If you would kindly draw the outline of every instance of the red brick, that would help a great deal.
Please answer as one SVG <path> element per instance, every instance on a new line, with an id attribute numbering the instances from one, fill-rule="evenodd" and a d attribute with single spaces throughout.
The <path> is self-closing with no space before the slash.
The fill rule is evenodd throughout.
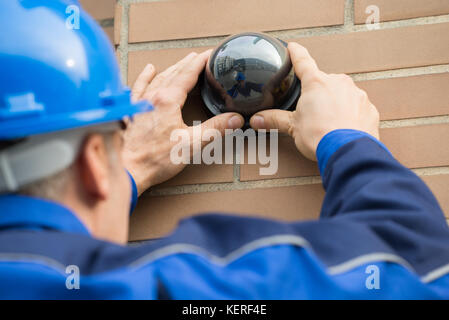
<path id="1" fill-rule="evenodd" d="M 293 139 L 288 136 L 279 136 L 279 142 L 278 149 L 279 147 L 278 158 L 279 160 L 277 173 L 273 175 L 264 175 L 262 176 L 259 174 L 260 164 L 248 164 L 246 160 L 240 167 L 240 181 L 247 181 L 269 179 L 295 177 L 316 176 L 320 174 L 316 163 L 305 158 L 297 149 Z M 267 145 L 267 150 L 269 150 L 269 142 Z M 246 154 L 244 159 L 247 159 Z M 266 165 L 261 167 L 268 167 Z"/>
<path id="2" fill-rule="evenodd" d="M 437 24 L 358 32 L 347 34 L 327 35 L 310 38 L 297 39 L 296 41 L 308 48 L 311 54 L 316 60 L 319 66 L 323 71 L 333 73 L 356 73 L 378 71 L 402 68 L 425 66 L 449 63 L 449 41 L 441 41 L 446 38 L 449 31 L 449 23 Z"/>
<path id="3" fill-rule="evenodd" d="M 131 4 L 130 9 L 129 42 L 136 42 L 192 38 L 227 35 L 244 31 L 269 31 L 344 24 L 344 0 L 306 0 L 302 1 L 292 0 L 247 0 L 243 1 L 237 0 L 179 0 L 177 1 L 169 1 Z"/>
<path id="4" fill-rule="evenodd" d="M 168 49 L 161 50 L 141 51 L 130 51 L 128 55 L 129 56 L 128 71 L 128 84 L 130 85 L 134 84 L 135 81 L 140 73 L 148 63 L 152 63 L 156 68 L 158 72 L 164 71 L 165 69 L 174 64 L 186 56 L 191 52 L 195 52 L 200 53 L 210 48 L 208 47 L 201 47 L 199 48 L 190 48 Z"/>
<path id="5" fill-rule="evenodd" d="M 314 219 L 318 218 L 325 191 L 320 184 L 289 187 L 212 192 L 178 195 L 173 196 L 141 197 L 136 210 L 131 217 L 129 239 L 132 241 L 162 237 L 172 231 L 180 220 L 200 213 L 213 212 L 229 213 L 250 216 L 267 217 L 287 221 L 294 221 Z"/>
<path id="6" fill-rule="evenodd" d="M 430 125 L 381 129 L 381 139 L 386 145 L 392 153 L 401 163 L 410 168 L 436 167 L 449 165 L 449 148 L 440 146 L 440 141 L 449 141 L 449 124 Z M 267 176 L 263 176 L 259 175 L 260 164 L 242 164 L 240 169 L 241 181 L 247 181 L 279 178 L 298 177 L 302 177 L 316 175 L 320 175 L 315 163 L 304 158 L 295 148 L 293 139 L 286 137 L 279 137 L 279 170 L 275 175 Z"/>
<path id="7" fill-rule="evenodd" d="M 112 44 L 114 40 L 114 28 L 112 27 L 106 27 L 104 28 L 103 29 L 103 30 L 106 34 L 110 40 Z"/>
<path id="8" fill-rule="evenodd" d="M 120 45 L 120 39 L 122 20 L 122 13 L 123 9 L 121 5 L 117 5 L 115 9 L 114 20 L 114 44 L 118 45 L 119 43 Z"/>
<path id="9" fill-rule="evenodd" d="M 378 71 L 393 69 L 426 66 L 449 63 L 449 41 L 444 41 L 440 39 L 446 39 L 449 32 L 449 23 L 438 24 L 369 31 L 304 38 L 294 40 L 307 47 L 323 71 L 333 73 L 356 73 Z M 128 83 L 132 84 L 147 63 L 154 63 L 159 70 L 163 70 L 176 62 L 192 51 L 201 52 L 211 47 L 198 47 L 194 48 L 166 49 L 149 51 L 134 51 L 129 53 L 129 70 Z"/>
<path id="10" fill-rule="evenodd" d="M 381 120 L 403 119 L 408 118 L 436 116 L 449 114 L 449 90 L 447 90 L 449 83 L 449 73 L 443 73 L 408 77 L 404 77 L 388 79 L 374 80 L 358 82 L 357 85 L 367 92 L 371 101 L 379 109 Z"/>
<path id="11" fill-rule="evenodd" d="M 424 1 L 420 0 L 355 0 L 355 21 L 358 25 L 364 23 L 369 15 L 365 11 L 368 6 L 373 5 L 377 6 L 380 11 L 380 21 L 387 21 L 422 17 L 449 14 L 449 1 L 445 0 L 428 0 Z"/>
<path id="12" fill-rule="evenodd" d="M 210 165 L 202 164 L 190 164 L 179 174 L 173 178 L 155 187 L 158 188 L 185 185 L 199 184 L 212 183 L 224 183 L 233 181 L 233 164 L 214 164 Z"/>
<path id="13" fill-rule="evenodd" d="M 84 10 L 85 10 L 97 20 L 102 20 L 112 18 L 114 17 L 114 8 L 117 0 L 80 0 L 80 3 Z"/>
<path id="14" fill-rule="evenodd" d="M 449 139 L 449 124 L 437 124 L 433 125 L 427 125 L 408 127 L 381 129 L 381 139 L 386 145 L 395 157 L 404 165 L 410 168 L 435 167 L 449 165 L 449 149 L 446 143 Z"/>

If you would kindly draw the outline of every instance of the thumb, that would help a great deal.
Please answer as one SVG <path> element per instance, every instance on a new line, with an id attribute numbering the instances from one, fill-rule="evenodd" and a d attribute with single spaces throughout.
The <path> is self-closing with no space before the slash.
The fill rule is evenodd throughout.
<path id="1" fill-rule="evenodd" d="M 296 74 L 305 86 L 309 81 L 322 74 L 322 72 L 318 67 L 314 59 L 310 55 L 307 49 L 295 42 L 290 42 L 288 45 L 288 49 L 290 54 L 292 63 Z"/>
<path id="2" fill-rule="evenodd" d="M 271 110 L 266 110 L 255 114 L 250 120 L 250 124 L 252 128 L 257 130 L 260 129 L 268 129 L 266 130 L 274 129 L 278 129 L 280 133 L 290 134 L 291 125 L 293 113 L 289 111 L 273 109 Z"/>
<path id="3" fill-rule="evenodd" d="M 191 137 L 192 137 L 191 141 L 193 141 L 201 139 L 201 146 L 207 145 L 211 141 L 202 141 L 202 135 L 204 135 L 205 131 L 210 129 L 218 131 L 221 136 L 225 136 L 225 130 L 228 129 L 233 129 L 233 130 L 241 128 L 244 124 L 244 118 L 240 114 L 236 113 L 225 113 L 213 117 L 204 122 L 197 126 L 193 126 L 189 128 Z M 193 130 L 198 129 L 200 125 L 201 131 L 200 135 L 195 134 Z"/>

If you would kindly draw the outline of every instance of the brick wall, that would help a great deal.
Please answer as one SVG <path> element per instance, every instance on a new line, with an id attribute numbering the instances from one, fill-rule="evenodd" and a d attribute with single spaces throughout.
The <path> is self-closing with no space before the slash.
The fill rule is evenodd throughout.
<path id="1" fill-rule="evenodd" d="M 160 70 L 174 63 L 191 51 L 201 51 L 217 45 L 226 35 L 244 31 L 264 31 L 283 39 L 297 41 L 308 48 L 324 71 L 334 73 L 349 73 L 369 95 L 381 114 L 381 139 L 398 159 L 421 177 L 433 191 L 449 218 L 449 0 L 185 0 L 159 1 L 119 0 L 115 13 L 115 41 L 124 79 L 131 85 L 145 65 L 151 61 Z M 274 176 L 259 176 L 259 165 L 191 165 L 177 177 L 146 192 L 141 198 L 137 209 L 131 219 L 130 240 L 142 240 L 160 237 L 170 232 L 180 219 L 200 212 L 215 211 L 255 215 L 287 220 L 317 219 L 324 194 L 316 164 L 303 158 L 295 148 L 291 137 L 281 136 L 279 146 L 279 172 Z M 206 119 L 198 90 L 193 90 L 184 109 L 184 115 L 187 122 Z M 365 10 L 370 5 L 377 5 L 380 10 L 380 24 L 378 30 L 369 31 L 364 23 L 367 17 Z M 103 0 L 106 11 L 97 14 L 102 19 L 111 15 L 110 1 Z"/>
<path id="2" fill-rule="evenodd" d="M 93 16 L 101 26 L 112 42 L 114 42 L 114 20 L 115 12 L 116 0 L 79 0 L 81 6 Z"/>

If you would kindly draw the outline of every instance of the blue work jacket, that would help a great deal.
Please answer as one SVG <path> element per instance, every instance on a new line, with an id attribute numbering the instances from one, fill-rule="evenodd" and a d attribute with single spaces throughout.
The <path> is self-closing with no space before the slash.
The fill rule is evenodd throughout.
<path id="1" fill-rule="evenodd" d="M 138 246 L 122 246 L 95 239 L 73 212 L 54 202 L 18 195 L 4 195 L 0 197 L 0 299 L 275 299 L 449 299 L 449 230 L 443 212 L 432 193 L 419 177 L 399 163 L 379 141 L 365 133 L 352 130 L 336 130 L 326 135 L 318 145 L 317 156 L 326 196 L 323 202 L 319 220 L 287 223 L 273 220 L 218 214 L 206 214 L 183 220 L 171 236 Z"/>

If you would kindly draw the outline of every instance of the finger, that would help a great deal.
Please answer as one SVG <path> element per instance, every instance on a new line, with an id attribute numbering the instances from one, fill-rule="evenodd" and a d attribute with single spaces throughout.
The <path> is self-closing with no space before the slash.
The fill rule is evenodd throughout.
<path id="1" fill-rule="evenodd" d="M 166 92 L 170 97 L 171 101 L 176 102 L 171 105 L 183 107 L 188 94 L 194 87 L 202 70 L 203 69 L 211 51 L 208 50 L 200 54 L 194 53 L 191 53 L 175 65 L 169 68 L 162 73 L 158 75 L 146 89 L 145 97 L 151 101 L 156 105 L 155 96 L 161 96 L 162 92 Z"/>
<path id="2" fill-rule="evenodd" d="M 293 114 L 291 111 L 279 110 L 274 109 L 272 110 L 268 110 L 262 111 L 258 113 L 251 117 L 250 122 L 251 127 L 256 130 L 263 129 L 269 130 L 272 129 L 278 129 L 282 133 L 290 134 L 292 118 Z"/>
<path id="3" fill-rule="evenodd" d="M 201 73 L 205 66 L 211 54 L 212 50 L 213 49 L 209 49 L 197 55 L 193 60 L 191 64 L 188 64 L 184 66 L 183 71 L 192 72 L 198 75 Z"/>
<path id="4" fill-rule="evenodd" d="M 292 63 L 296 73 L 299 78 L 303 83 L 303 84 L 307 84 L 309 79 L 313 79 L 322 73 L 319 69 L 314 59 L 310 55 L 307 49 L 299 44 L 294 42 L 289 42 L 288 47 L 290 54 Z"/>
<path id="5" fill-rule="evenodd" d="M 172 75 L 178 73 L 180 70 L 184 68 L 184 66 L 190 64 L 193 59 L 195 59 L 196 56 L 198 56 L 198 53 L 194 52 L 190 52 L 189 54 L 172 66 L 166 69 L 163 73 L 163 74 Z"/>
<path id="6" fill-rule="evenodd" d="M 244 118 L 240 114 L 234 113 L 224 113 L 211 118 L 199 125 L 201 129 L 202 134 L 204 134 L 206 130 L 217 130 L 222 137 L 226 134 L 226 129 L 233 129 L 231 130 L 240 129 L 244 124 Z M 211 141 L 203 141 L 201 136 L 198 137 L 193 134 L 193 130 L 198 127 L 190 127 L 191 132 L 191 142 L 201 138 L 201 145 L 206 145 Z"/>
<path id="7" fill-rule="evenodd" d="M 178 74 L 175 80 L 176 84 L 175 85 L 183 88 L 186 92 L 190 92 L 196 84 L 199 76 L 203 70 L 212 51 L 213 50 L 208 50 L 196 56 L 188 63 L 181 65 L 178 70 Z"/>
<path id="8" fill-rule="evenodd" d="M 150 83 L 154 78 L 156 74 L 156 70 L 152 64 L 148 64 L 144 69 L 140 75 L 138 77 L 133 87 L 132 92 L 132 100 L 135 102 L 141 99 L 146 89 Z"/>
<path id="9" fill-rule="evenodd" d="M 184 66 L 192 61 L 198 54 L 194 52 L 191 52 L 181 60 L 176 63 L 160 73 L 147 89 L 147 91 L 154 90 L 161 87 L 166 87 L 172 85 L 173 79 L 179 74 L 179 70 Z"/>

